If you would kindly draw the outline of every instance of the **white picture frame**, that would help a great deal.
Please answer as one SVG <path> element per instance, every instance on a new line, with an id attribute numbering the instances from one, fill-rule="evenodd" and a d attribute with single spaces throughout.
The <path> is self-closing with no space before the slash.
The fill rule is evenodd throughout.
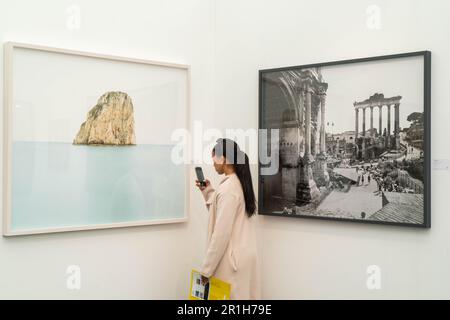
<path id="1" fill-rule="evenodd" d="M 14 236 L 78 231 L 143 226 L 161 224 L 183 223 L 189 220 L 189 191 L 190 173 L 188 164 L 184 164 L 184 215 L 181 217 L 162 219 L 156 219 L 81 225 L 14 230 L 11 228 L 12 214 L 12 210 L 11 206 L 12 200 L 12 175 L 11 171 L 12 163 L 12 143 L 14 92 L 13 84 L 14 74 L 13 66 L 15 49 L 26 49 L 38 52 L 43 52 L 67 55 L 73 57 L 82 57 L 98 59 L 116 62 L 122 62 L 180 70 L 186 73 L 186 101 L 185 120 L 184 127 L 188 131 L 190 122 L 190 85 L 191 69 L 189 65 L 183 64 L 164 62 L 96 53 L 50 47 L 39 45 L 14 42 L 6 42 L 4 45 L 4 79 L 3 150 L 3 236 Z M 185 145 L 185 152 L 190 153 L 190 145 Z"/>

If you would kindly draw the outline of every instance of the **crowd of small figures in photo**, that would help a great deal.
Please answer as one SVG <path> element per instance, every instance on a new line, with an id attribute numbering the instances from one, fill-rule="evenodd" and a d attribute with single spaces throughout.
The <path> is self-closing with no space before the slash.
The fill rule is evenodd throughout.
<path id="1" fill-rule="evenodd" d="M 393 172 L 385 169 L 386 168 L 381 169 L 377 162 L 376 164 L 371 163 L 367 165 L 356 166 L 355 169 L 358 176 L 357 179 L 356 186 L 361 186 L 370 185 L 371 181 L 375 181 L 377 185 L 377 190 L 380 192 L 395 192 L 414 193 L 413 190 L 401 186 L 395 178 L 388 173 Z"/>

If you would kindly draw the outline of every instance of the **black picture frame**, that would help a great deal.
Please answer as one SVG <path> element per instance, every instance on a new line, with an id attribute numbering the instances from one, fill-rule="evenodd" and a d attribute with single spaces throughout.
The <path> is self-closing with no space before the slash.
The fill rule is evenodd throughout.
<path id="1" fill-rule="evenodd" d="M 387 60 L 391 60 L 412 57 L 421 57 L 423 60 L 423 162 L 423 223 L 417 223 L 399 222 L 358 219 L 312 215 L 277 213 L 271 212 L 264 207 L 264 185 L 265 176 L 261 175 L 262 162 L 258 159 L 258 214 L 270 216 L 299 218 L 349 222 L 384 225 L 431 229 L 431 130 L 431 51 L 418 51 L 404 53 L 370 57 L 309 64 L 276 68 L 263 69 L 259 70 L 258 106 L 258 128 L 263 130 L 264 102 L 264 92 L 263 77 L 268 73 L 274 72 L 333 66 Z M 261 152 L 261 141 L 258 144 L 258 152 Z"/>

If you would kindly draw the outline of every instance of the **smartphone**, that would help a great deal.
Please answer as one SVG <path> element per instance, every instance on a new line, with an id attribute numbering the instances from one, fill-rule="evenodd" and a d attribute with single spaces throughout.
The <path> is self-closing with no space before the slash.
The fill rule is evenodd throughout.
<path id="1" fill-rule="evenodd" d="M 200 183 L 200 184 L 202 187 L 206 186 L 206 184 L 202 169 L 201 167 L 195 167 L 195 168 L 197 179 Z"/>

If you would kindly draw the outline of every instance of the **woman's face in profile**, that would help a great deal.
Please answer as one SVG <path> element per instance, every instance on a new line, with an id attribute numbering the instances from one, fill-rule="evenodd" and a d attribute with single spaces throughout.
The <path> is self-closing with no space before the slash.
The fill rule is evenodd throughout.
<path id="1" fill-rule="evenodd" d="M 219 157 L 217 157 L 214 153 L 212 156 L 213 164 L 215 169 L 218 174 L 223 174 L 224 172 L 224 168 L 223 170 L 225 159 L 223 156 Z"/>

